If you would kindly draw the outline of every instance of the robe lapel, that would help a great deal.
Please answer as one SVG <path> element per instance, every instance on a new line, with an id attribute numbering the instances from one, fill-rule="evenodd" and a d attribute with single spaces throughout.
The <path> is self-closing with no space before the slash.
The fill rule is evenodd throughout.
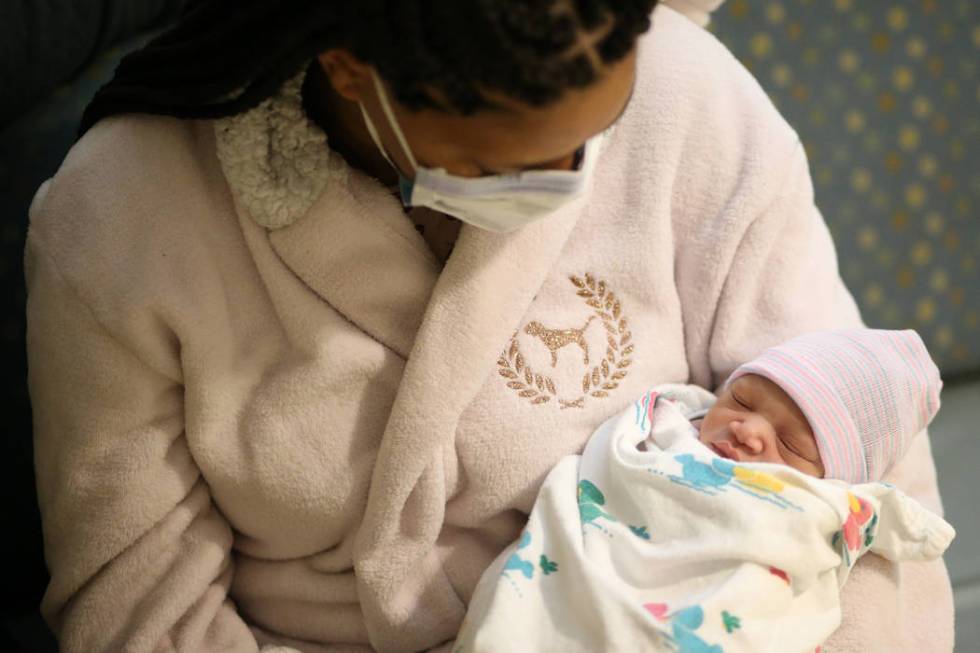
<path id="1" fill-rule="evenodd" d="M 304 217 L 283 228 L 269 232 L 270 244 L 282 261 L 316 293 L 364 331 L 405 358 L 409 355 L 439 273 L 439 264 L 404 214 L 398 201 L 376 182 L 352 170 L 346 182 L 321 195 Z"/>
<path id="2" fill-rule="evenodd" d="M 355 565 L 363 608 L 374 646 L 382 650 L 419 650 L 454 636 L 465 610 L 445 577 L 434 548 L 442 526 L 446 498 L 442 450 L 452 446 L 458 418 L 483 385 L 503 347 L 514 331 L 556 262 L 588 199 L 583 196 L 555 215 L 510 234 L 496 234 L 464 225 L 451 258 L 435 285 L 396 397 L 375 466 L 366 514 L 355 545 Z M 398 626 L 412 615 L 414 633 L 424 633 L 425 641 L 405 641 L 405 633 Z"/>

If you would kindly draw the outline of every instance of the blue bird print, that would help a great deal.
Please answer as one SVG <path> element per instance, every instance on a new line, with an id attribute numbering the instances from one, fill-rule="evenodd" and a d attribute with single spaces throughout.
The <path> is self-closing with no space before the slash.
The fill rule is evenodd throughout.
<path id="1" fill-rule="evenodd" d="M 682 476 L 668 476 L 672 481 L 709 494 L 715 494 L 714 490 L 729 484 L 732 480 L 732 475 L 723 468 L 717 471 L 712 466 L 696 460 L 692 454 L 686 453 L 674 457 L 682 466 L 681 470 Z"/>
<path id="2" fill-rule="evenodd" d="M 523 534 L 516 551 L 508 558 L 502 571 L 503 574 L 509 571 L 518 571 L 527 579 L 533 578 L 534 570 L 534 566 L 531 562 L 520 557 L 517 551 L 519 551 L 529 546 L 531 542 L 531 533 L 526 530 Z"/>

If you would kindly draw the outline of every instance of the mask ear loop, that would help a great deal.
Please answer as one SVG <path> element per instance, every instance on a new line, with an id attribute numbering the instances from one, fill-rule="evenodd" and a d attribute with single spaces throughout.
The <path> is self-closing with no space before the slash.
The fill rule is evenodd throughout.
<path id="1" fill-rule="evenodd" d="M 377 74 L 372 70 L 372 77 L 380 103 L 385 114 L 386 118 L 396 137 L 403 152 L 413 169 L 413 174 L 416 173 L 419 167 L 415 159 L 391 107 L 385 90 Z"/>

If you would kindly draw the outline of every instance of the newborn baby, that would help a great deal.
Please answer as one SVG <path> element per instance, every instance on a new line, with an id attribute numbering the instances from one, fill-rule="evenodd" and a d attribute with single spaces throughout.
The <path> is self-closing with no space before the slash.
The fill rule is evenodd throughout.
<path id="1" fill-rule="evenodd" d="M 905 451 L 912 437 L 925 427 L 938 410 L 941 382 L 938 371 L 916 331 L 854 330 L 811 333 L 769 350 L 733 372 L 709 410 L 692 405 L 690 416 L 699 430 L 698 439 L 719 455 L 735 461 L 784 464 L 817 478 L 834 478 L 857 484 L 880 479 Z"/>
<path id="2" fill-rule="evenodd" d="M 766 352 L 732 373 L 717 397 L 694 385 L 659 386 L 593 433 L 582 455 L 564 458 L 546 478 L 522 536 L 483 574 L 453 652 L 528 650 L 594 651 L 641 650 L 704 653 L 814 651 L 841 623 L 839 592 L 857 558 L 870 550 L 892 560 L 930 559 L 943 554 L 955 532 L 946 522 L 880 479 L 937 412 L 941 380 L 916 332 L 860 329 L 807 334 Z"/>

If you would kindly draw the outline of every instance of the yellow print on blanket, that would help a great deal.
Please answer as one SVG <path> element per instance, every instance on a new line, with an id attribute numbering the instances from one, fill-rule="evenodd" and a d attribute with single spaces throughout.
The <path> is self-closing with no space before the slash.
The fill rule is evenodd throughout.
<path id="1" fill-rule="evenodd" d="M 674 460 L 681 465 L 680 474 L 665 474 L 672 482 L 709 495 L 714 495 L 725 492 L 729 487 L 782 508 L 802 511 L 801 507 L 795 504 L 781 494 L 787 485 L 783 481 L 767 473 L 739 465 L 722 458 L 712 458 L 710 463 L 698 460 L 691 452 L 673 456 Z M 662 473 L 651 469 L 653 473 Z"/>

